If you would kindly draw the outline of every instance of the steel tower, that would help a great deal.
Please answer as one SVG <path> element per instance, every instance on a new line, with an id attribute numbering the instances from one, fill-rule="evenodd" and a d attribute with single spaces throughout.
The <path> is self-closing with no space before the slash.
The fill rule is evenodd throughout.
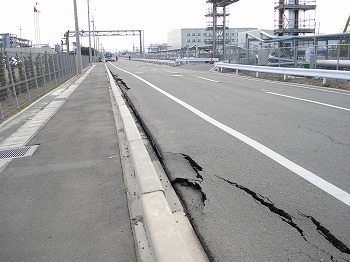
<path id="1" fill-rule="evenodd" d="M 350 32 L 350 14 L 349 17 L 347 20 L 346 24 L 344 28 L 343 33 Z"/>
<path id="2" fill-rule="evenodd" d="M 275 14 L 275 25 L 274 34 L 279 36 L 288 35 L 313 34 L 315 34 L 315 27 L 316 23 L 315 20 L 316 0 L 275 0 L 275 8 L 274 6 Z"/>
<path id="3" fill-rule="evenodd" d="M 206 17 L 210 18 L 210 19 L 207 25 L 206 39 L 205 43 L 211 47 L 213 57 L 218 57 L 224 60 L 226 52 L 225 47 L 229 42 L 229 37 L 226 37 L 228 29 L 226 25 L 226 19 L 229 15 L 227 12 L 227 6 L 231 4 L 240 1 L 238 0 L 207 0 L 208 6 Z"/>

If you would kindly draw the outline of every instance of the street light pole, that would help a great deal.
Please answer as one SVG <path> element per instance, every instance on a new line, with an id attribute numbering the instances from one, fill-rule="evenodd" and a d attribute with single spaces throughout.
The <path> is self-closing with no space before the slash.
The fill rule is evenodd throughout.
<path id="1" fill-rule="evenodd" d="M 89 64 L 92 65 L 92 57 L 91 42 L 91 37 L 90 22 L 90 6 L 89 4 L 90 0 L 87 0 L 88 6 L 88 29 L 89 33 L 88 31 L 89 41 Z"/>
<path id="2" fill-rule="evenodd" d="M 80 42 L 79 29 L 78 20 L 77 9 L 77 5 L 76 0 L 73 0 L 74 5 L 74 9 L 75 25 L 76 44 L 77 59 L 78 69 L 78 74 L 82 74 L 82 62 L 81 49 Z"/>

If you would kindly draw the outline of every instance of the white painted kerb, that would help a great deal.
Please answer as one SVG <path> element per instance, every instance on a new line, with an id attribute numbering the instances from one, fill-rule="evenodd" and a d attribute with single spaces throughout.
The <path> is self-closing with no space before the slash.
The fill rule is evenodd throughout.
<path id="1" fill-rule="evenodd" d="M 124 102 L 121 102 L 121 94 L 113 79 L 109 70 L 106 65 L 106 69 L 109 77 L 111 88 L 119 109 L 131 158 L 131 162 L 133 166 L 139 190 L 141 200 L 141 204 L 143 212 L 144 223 L 153 254 L 154 260 L 161 262 L 190 262 L 194 261 L 191 252 L 190 252 L 178 226 L 174 216 L 165 197 L 164 190 L 145 146 L 134 121 L 129 111 Z"/>

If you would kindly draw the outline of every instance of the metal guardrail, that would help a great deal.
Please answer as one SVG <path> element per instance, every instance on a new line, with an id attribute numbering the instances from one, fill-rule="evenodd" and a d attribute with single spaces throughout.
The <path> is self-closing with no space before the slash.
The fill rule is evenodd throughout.
<path id="1" fill-rule="evenodd" d="M 136 58 L 132 58 L 132 60 L 137 61 L 146 62 L 148 63 L 163 64 L 171 66 L 177 66 L 182 64 L 183 63 L 202 62 L 217 62 L 220 60 L 217 58 L 178 58 L 174 60 L 170 60 L 154 59 Z"/>
<path id="2" fill-rule="evenodd" d="M 0 121 L 13 114 L 17 110 L 33 102 L 59 85 L 72 77 L 76 74 L 76 68 L 75 55 L 63 54 L 35 53 L 29 52 L 27 53 L 19 51 L 5 52 L 0 51 Z M 84 68 L 88 66 L 88 56 L 83 62 Z"/>
<path id="3" fill-rule="evenodd" d="M 217 58 L 179 58 L 174 60 L 177 62 L 184 62 L 188 63 L 193 62 L 217 62 L 220 60 Z"/>
<path id="4" fill-rule="evenodd" d="M 236 73 L 238 73 L 238 70 L 247 71 L 251 71 L 256 72 L 257 78 L 259 72 L 266 73 L 279 74 L 284 76 L 285 81 L 288 75 L 298 76 L 302 76 L 315 77 L 323 78 L 323 84 L 326 84 L 327 79 L 335 79 L 350 80 L 350 71 L 327 70 L 325 69 L 314 69 L 292 68 L 271 67 L 265 66 L 255 66 L 236 64 L 231 64 L 227 63 L 217 62 L 214 66 L 221 71 L 226 68 L 227 69 L 231 69 L 236 70 Z"/>
<path id="5" fill-rule="evenodd" d="M 180 65 L 173 60 L 169 60 L 153 59 L 136 58 L 133 58 L 130 60 L 143 62 L 150 63 L 159 64 L 163 64 L 171 66 L 173 66 Z"/>

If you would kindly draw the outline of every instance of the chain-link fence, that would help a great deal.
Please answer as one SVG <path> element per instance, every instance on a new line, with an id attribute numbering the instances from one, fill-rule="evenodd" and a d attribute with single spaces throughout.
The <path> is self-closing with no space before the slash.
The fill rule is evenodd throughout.
<path id="1" fill-rule="evenodd" d="M 10 52 L 4 52 L 0 51 L 0 116 L 2 120 L 12 114 L 17 110 L 26 106 L 70 78 L 76 74 L 76 64 L 75 55 L 61 54 L 36 53 Z M 83 67 L 88 67 L 88 57 L 83 57 Z"/>

